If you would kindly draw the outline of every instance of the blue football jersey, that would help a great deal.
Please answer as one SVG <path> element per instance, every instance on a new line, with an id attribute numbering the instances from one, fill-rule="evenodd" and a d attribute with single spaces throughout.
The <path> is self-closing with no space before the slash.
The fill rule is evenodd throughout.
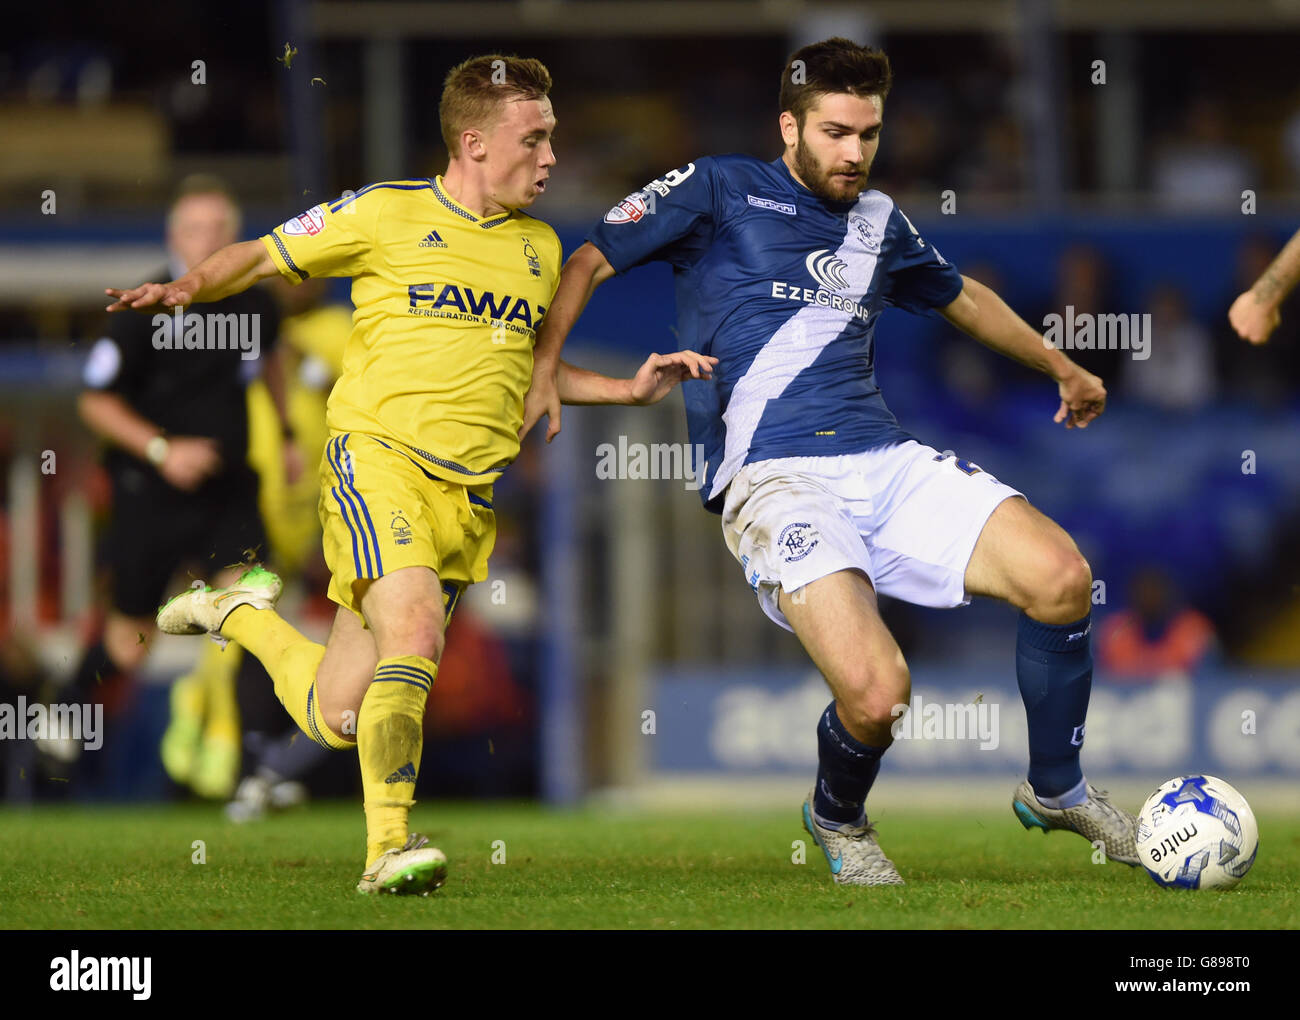
<path id="1" fill-rule="evenodd" d="M 649 261 L 664 260 L 674 267 L 680 347 L 719 358 L 713 381 L 684 383 L 691 444 L 702 445 L 707 460 L 701 494 L 707 508 L 720 512 L 726 487 L 743 464 L 780 457 L 841 455 L 915 437 L 902 430 L 883 400 L 874 372 L 874 324 L 888 305 L 916 312 L 949 305 L 963 289 L 960 274 L 920 235 L 887 195 L 868 189 L 853 202 L 825 202 L 793 178 L 781 158 L 769 163 L 742 154 L 703 158 L 654 181 L 614 206 L 587 237 L 619 273 Z"/>

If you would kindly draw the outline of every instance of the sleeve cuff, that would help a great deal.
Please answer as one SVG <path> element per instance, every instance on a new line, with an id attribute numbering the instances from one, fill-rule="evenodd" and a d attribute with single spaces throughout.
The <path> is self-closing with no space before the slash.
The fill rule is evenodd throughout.
<path id="1" fill-rule="evenodd" d="M 636 263 L 625 264 L 616 256 L 612 257 L 609 251 L 600 243 L 600 239 L 593 235 L 589 235 L 583 239 L 587 243 L 589 243 L 598 250 L 614 270 L 616 274 L 621 275 L 631 268 Z"/>
<path id="2" fill-rule="evenodd" d="M 292 283 L 296 284 L 308 279 L 309 274 L 295 263 L 283 241 L 276 232 L 272 231 L 260 239 L 270 256 L 279 273 Z"/>
<path id="3" fill-rule="evenodd" d="M 964 289 L 964 280 L 961 274 L 957 272 L 955 282 L 955 290 L 948 296 L 940 300 L 932 306 L 936 309 L 946 307 L 958 298 Z"/>

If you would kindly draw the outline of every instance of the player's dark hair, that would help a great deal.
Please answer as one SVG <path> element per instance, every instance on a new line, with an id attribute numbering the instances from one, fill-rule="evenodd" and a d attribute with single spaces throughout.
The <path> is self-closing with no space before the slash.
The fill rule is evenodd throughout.
<path id="1" fill-rule="evenodd" d="M 838 36 L 801 48 L 791 55 L 783 72 L 780 93 L 780 110 L 793 113 L 801 131 L 807 113 L 823 95 L 845 93 L 860 97 L 876 95 L 884 101 L 892 84 L 892 73 L 888 57 L 881 51 Z"/>
<path id="2" fill-rule="evenodd" d="M 552 84 L 551 74 L 542 62 L 532 58 L 490 54 L 471 58 L 452 68 L 445 78 L 439 109 L 441 133 L 449 154 L 453 158 L 457 157 L 460 134 L 469 127 L 488 129 L 495 123 L 505 102 L 539 99 L 549 94 Z"/>

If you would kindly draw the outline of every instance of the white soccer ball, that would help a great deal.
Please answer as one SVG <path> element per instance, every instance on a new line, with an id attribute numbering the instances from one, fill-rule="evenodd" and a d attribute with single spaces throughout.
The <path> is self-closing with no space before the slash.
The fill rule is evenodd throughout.
<path id="1" fill-rule="evenodd" d="M 1258 846 L 1258 826 L 1252 811 L 1244 797 L 1225 781 L 1208 775 L 1191 775 L 1172 779 L 1160 786 L 1143 804 L 1137 820 L 1136 846 L 1140 861 L 1152 879 L 1161 885 L 1189 889 L 1227 889 L 1237 884 L 1253 864 Z"/>

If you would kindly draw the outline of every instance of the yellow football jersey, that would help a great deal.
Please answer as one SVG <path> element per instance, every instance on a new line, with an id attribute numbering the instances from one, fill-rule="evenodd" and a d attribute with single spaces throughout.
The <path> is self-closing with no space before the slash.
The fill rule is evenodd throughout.
<path id="1" fill-rule="evenodd" d="M 261 238 L 281 274 L 295 283 L 313 276 L 352 276 L 353 328 L 344 352 L 342 373 L 328 400 L 327 423 L 332 434 L 354 432 L 396 441 L 416 456 L 430 474 L 464 484 L 492 482 L 517 455 L 524 397 L 531 380 L 535 332 L 558 286 L 562 252 L 552 227 L 519 211 L 482 218 L 451 199 L 440 178 L 376 183 L 288 221 Z"/>

